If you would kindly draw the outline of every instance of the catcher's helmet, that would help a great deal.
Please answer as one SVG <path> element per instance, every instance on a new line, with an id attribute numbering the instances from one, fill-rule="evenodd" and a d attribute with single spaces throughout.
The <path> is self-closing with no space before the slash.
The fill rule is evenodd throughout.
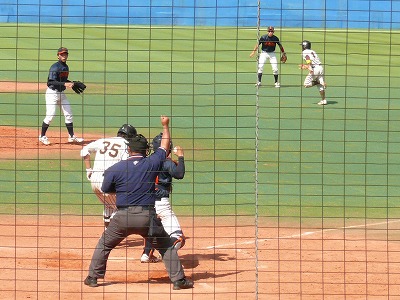
<path id="1" fill-rule="evenodd" d="M 153 138 L 152 143 L 152 147 L 153 151 L 154 151 L 160 147 L 161 145 L 161 144 L 163 133 L 161 133 L 159 134 Z M 171 141 L 170 139 L 170 150 L 173 149 L 172 139 Z"/>
<path id="2" fill-rule="evenodd" d="M 117 134 L 118 136 L 123 135 L 125 135 L 125 139 L 126 137 L 128 139 L 133 137 L 137 134 L 137 130 L 132 125 L 128 124 L 123 124 L 119 129 Z"/>
<path id="3" fill-rule="evenodd" d="M 129 141 L 129 147 L 132 152 L 143 153 L 141 154 L 146 155 L 148 154 L 149 146 L 147 139 L 141 134 L 136 134 L 136 135 L 130 138 Z"/>
<path id="4" fill-rule="evenodd" d="M 302 44 L 301 42 L 302 48 L 303 50 L 307 49 L 311 49 L 311 42 L 307 40 L 303 40 Z"/>

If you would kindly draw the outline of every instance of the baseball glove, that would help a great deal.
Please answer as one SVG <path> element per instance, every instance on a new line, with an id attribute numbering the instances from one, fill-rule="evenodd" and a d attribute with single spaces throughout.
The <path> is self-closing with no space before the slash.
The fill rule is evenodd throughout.
<path id="1" fill-rule="evenodd" d="M 281 60 L 282 63 L 286 63 L 287 59 L 287 57 L 286 53 L 283 53 L 280 60 Z"/>
<path id="2" fill-rule="evenodd" d="M 83 83 L 79 81 L 73 81 L 74 84 L 72 88 L 73 89 L 75 93 L 79 94 L 83 93 L 86 88 L 86 85 Z"/>

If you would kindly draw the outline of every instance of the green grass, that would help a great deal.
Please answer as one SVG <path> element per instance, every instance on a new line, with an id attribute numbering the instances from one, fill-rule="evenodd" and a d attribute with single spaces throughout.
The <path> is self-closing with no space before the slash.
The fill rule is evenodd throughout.
<path id="1" fill-rule="evenodd" d="M 82 80 L 89 86 L 83 98 L 73 94 L 68 94 L 73 107 L 76 128 L 85 132 L 106 132 L 112 135 L 120 124 L 129 121 L 148 137 L 159 133 L 159 114 L 166 114 L 172 117 L 171 127 L 174 143 L 184 146 L 187 165 L 185 179 L 174 184 L 173 203 L 176 212 L 181 215 L 254 215 L 257 203 L 259 215 L 306 220 L 316 218 L 393 218 L 398 216 L 400 188 L 399 153 L 400 138 L 398 133 L 400 115 L 399 86 L 400 45 L 396 37 L 400 32 L 381 32 L 377 35 L 363 30 L 305 30 L 286 28 L 276 33 L 282 41 L 289 58 L 287 65 L 280 65 L 282 89 L 271 88 L 273 80 L 269 64 L 265 66 L 263 83 L 257 103 L 255 83 L 256 62 L 249 55 L 256 41 L 256 31 L 247 28 L 207 27 L 160 27 L 86 26 L 30 24 L 20 25 L 2 24 L 0 32 L 2 73 L 0 80 L 46 81 L 48 68 L 56 59 L 55 50 L 61 45 L 70 48 L 70 78 Z M 39 161 L 23 159 L 2 161 L 1 186 L 3 213 L 29 214 L 46 213 L 96 214 L 102 211 L 85 178 L 82 161 L 74 159 L 60 161 L 57 157 Z M 41 125 L 45 108 L 43 91 L 39 93 L 0 93 L 0 111 L 3 125 L 35 128 Z M 318 107 L 319 96 L 316 88 L 303 89 L 304 74 L 296 66 L 301 63 L 301 49 L 299 43 L 304 39 L 309 39 L 325 65 L 328 106 Z M 256 106 L 259 110 L 258 130 L 257 198 L 255 164 Z M 57 116 L 53 128 L 64 122 Z"/>

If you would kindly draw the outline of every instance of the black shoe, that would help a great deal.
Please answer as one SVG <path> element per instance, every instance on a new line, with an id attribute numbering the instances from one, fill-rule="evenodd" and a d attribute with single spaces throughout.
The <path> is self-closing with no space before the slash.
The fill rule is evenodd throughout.
<path id="1" fill-rule="evenodd" d="M 184 277 L 184 278 L 181 279 L 174 282 L 173 285 L 173 290 L 187 289 L 192 288 L 193 288 L 194 284 L 193 281 L 190 280 Z"/>
<path id="2" fill-rule="evenodd" d="M 93 277 L 87 276 L 85 280 L 84 279 L 84 284 L 91 287 L 98 287 L 97 280 L 98 279 Z"/>

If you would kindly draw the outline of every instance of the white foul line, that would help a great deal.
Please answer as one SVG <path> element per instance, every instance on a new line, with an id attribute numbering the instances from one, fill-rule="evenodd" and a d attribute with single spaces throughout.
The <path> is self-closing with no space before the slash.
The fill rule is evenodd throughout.
<path id="1" fill-rule="evenodd" d="M 273 238 L 264 239 L 260 239 L 259 242 L 265 242 L 271 240 L 284 239 L 297 238 L 310 235 L 327 232 L 332 231 L 337 231 L 346 229 L 359 228 L 382 225 L 387 224 L 400 222 L 400 220 L 391 220 L 393 221 L 388 221 L 376 223 L 364 224 L 348 226 L 340 227 L 336 228 L 324 229 L 316 231 L 310 231 L 299 234 L 296 234 L 284 236 Z M 242 245 L 253 244 L 256 242 L 253 240 L 249 241 L 248 241 L 237 243 L 232 243 L 210 246 L 208 246 L 204 249 L 210 249 L 223 248 L 231 246 Z"/>

